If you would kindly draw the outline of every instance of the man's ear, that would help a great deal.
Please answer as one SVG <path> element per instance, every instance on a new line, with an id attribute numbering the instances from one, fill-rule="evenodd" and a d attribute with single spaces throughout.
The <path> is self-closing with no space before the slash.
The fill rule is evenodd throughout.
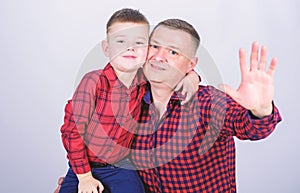
<path id="1" fill-rule="evenodd" d="M 194 56 L 196 57 L 194 57 L 190 60 L 189 67 L 187 73 L 193 70 L 197 64 L 198 62 L 198 57 Z"/>
<path id="2" fill-rule="evenodd" d="M 101 45 L 102 43 L 102 49 L 105 56 L 109 57 L 109 49 L 107 40 L 102 40 Z"/>

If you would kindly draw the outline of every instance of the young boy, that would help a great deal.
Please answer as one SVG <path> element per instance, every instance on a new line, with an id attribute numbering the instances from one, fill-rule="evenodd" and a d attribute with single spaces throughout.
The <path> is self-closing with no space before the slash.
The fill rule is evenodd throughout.
<path id="1" fill-rule="evenodd" d="M 66 106 L 65 113 L 64 123 L 61 129 L 63 143 L 69 160 L 70 168 L 65 178 L 60 191 L 61 193 L 68 192 L 124 192 L 124 190 L 137 193 L 144 192 L 143 186 L 135 170 L 125 169 L 132 167 L 130 161 L 126 159 L 129 152 L 134 133 L 132 131 L 139 112 L 139 102 L 143 96 L 144 88 L 143 84 L 144 80 L 143 73 L 138 71 L 145 61 L 148 47 L 149 23 L 145 16 L 136 10 L 130 9 L 121 9 L 112 15 L 107 24 L 107 39 L 102 42 L 103 52 L 110 58 L 110 62 L 103 69 L 90 72 L 83 77 L 72 98 Z M 119 163 L 122 167 L 115 167 L 113 164 L 117 165 Z"/>
<path id="2" fill-rule="evenodd" d="M 134 135 L 140 110 L 142 97 L 144 97 L 146 81 L 140 68 L 144 63 L 146 59 L 148 47 L 149 29 L 149 23 L 145 16 L 136 10 L 130 9 L 121 9 L 113 14 L 109 20 L 106 27 L 107 33 L 107 39 L 102 42 L 102 47 L 106 56 L 110 58 L 110 62 L 105 66 L 103 70 L 96 70 L 88 73 L 83 77 L 72 98 L 65 107 L 65 114 L 64 123 L 61 129 L 63 143 L 66 150 L 69 161 L 70 168 L 64 180 L 60 190 L 61 193 L 80 192 L 90 193 L 101 192 L 121 193 L 126 192 L 139 193 L 144 191 L 143 185 L 131 162 L 128 158 Z"/>

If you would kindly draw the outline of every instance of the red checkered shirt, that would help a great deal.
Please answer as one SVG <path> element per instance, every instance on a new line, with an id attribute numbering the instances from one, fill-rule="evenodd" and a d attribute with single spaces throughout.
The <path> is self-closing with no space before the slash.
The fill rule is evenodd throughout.
<path id="1" fill-rule="evenodd" d="M 80 174 L 85 173 L 91 170 L 90 166 L 90 162 L 103 163 L 107 163 L 112 164 L 122 159 L 129 154 L 133 139 L 134 131 L 137 127 L 137 122 L 140 111 L 141 101 L 145 91 L 145 79 L 141 69 L 137 73 L 130 88 L 125 87 L 118 79 L 111 65 L 109 64 L 102 70 L 96 70 L 88 73 L 83 77 L 72 98 L 65 107 L 65 112 L 64 123 L 61 128 L 61 133 L 63 144 L 67 152 L 67 157 L 75 173 Z"/>
<path id="2" fill-rule="evenodd" d="M 167 110 L 160 120 L 152 102 L 150 92 L 147 92 L 143 100 L 140 124 L 133 148 L 132 155 L 133 161 L 139 170 L 139 173 L 151 192 L 160 193 L 174 192 L 187 193 L 193 193 L 197 192 L 206 193 L 221 193 L 236 192 L 235 167 L 235 153 L 234 136 L 242 140 L 258 140 L 266 137 L 271 134 L 277 124 L 281 119 L 278 109 L 274 106 L 272 114 L 266 117 L 260 119 L 256 118 L 247 110 L 242 107 L 222 92 L 210 86 L 200 86 L 198 91 L 193 100 L 187 105 L 181 106 L 180 101 L 180 96 L 174 93 L 167 106 Z"/>

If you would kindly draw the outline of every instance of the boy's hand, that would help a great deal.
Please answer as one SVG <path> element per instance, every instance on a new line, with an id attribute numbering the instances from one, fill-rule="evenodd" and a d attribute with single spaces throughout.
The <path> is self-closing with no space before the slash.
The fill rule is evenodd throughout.
<path id="1" fill-rule="evenodd" d="M 104 189 L 104 187 L 101 182 L 96 179 L 92 176 L 91 172 L 87 172 L 89 173 L 81 174 L 77 174 L 77 177 L 79 181 L 78 188 L 78 192 L 91 193 L 98 193 L 96 192 L 102 193 L 102 192 Z"/>
<path id="2" fill-rule="evenodd" d="M 198 90 L 198 86 L 201 80 L 200 76 L 194 71 L 191 71 L 178 83 L 174 90 L 177 91 L 178 91 L 181 89 L 182 89 L 181 93 L 183 94 L 181 95 L 185 95 L 185 99 L 181 102 L 182 105 L 188 102 L 192 97 Z"/>

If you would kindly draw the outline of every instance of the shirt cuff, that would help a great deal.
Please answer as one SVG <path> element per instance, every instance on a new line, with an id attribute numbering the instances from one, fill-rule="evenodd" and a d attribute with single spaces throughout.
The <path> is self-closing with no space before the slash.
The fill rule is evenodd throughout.
<path id="1" fill-rule="evenodd" d="M 259 123 L 276 122 L 276 123 L 281 121 L 282 119 L 280 115 L 279 111 L 276 106 L 275 107 L 273 100 L 272 103 L 272 107 L 273 105 L 272 113 L 270 115 L 260 118 L 256 116 L 249 110 L 248 111 L 248 116 L 250 120 L 251 121 L 259 124 Z"/>
<path id="2" fill-rule="evenodd" d="M 75 174 L 83 174 L 88 172 L 92 170 L 91 169 L 89 162 L 87 162 L 83 160 L 77 160 L 75 161 L 70 161 L 70 163 Z"/>

